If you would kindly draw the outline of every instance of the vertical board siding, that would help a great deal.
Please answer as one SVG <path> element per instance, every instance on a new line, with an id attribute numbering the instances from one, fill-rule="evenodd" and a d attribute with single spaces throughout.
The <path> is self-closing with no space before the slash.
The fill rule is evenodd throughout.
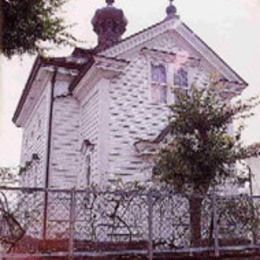
<path id="1" fill-rule="evenodd" d="M 53 109 L 53 114 L 51 154 L 50 186 L 63 188 L 77 186 L 86 187 L 86 178 L 84 168 L 85 159 L 80 150 L 83 140 L 88 140 L 95 145 L 91 157 L 91 182 L 97 184 L 111 182 L 121 179 L 127 182 L 138 181 L 145 182 L 151 180 L 151 174 L 152 164 L 143 160 L 135 150 L 134 143 L 141 139 L 153 140 L 164 128 L 168 124 L 169 108 L 164 104 L 155 104 L 151 102 L 151 84 L 150 65 L 153 61 L 153 57 L 148 57 L 140 51 L 144 47 L 174 53 L 184 50 L 193 56 L 203 61 L 196 67 L 189 67 L 189 81 L 199 86 L 206 86 L 209 81 L 209 73 L 214 71 L 212 67 L 204 65 L 208 64 L 203 57 L 175 32 L 167 32 L 141 45 L 122 54 L 119 58 L 124 58 L 130 62 L 123 73 L 111 79 L 103 79 L 97 82 L 91 89 L 86 89 L 90 86 L 85 86 L 86 93 L 80 103 L 72 96 L 60 96 L 55 98 Z M 37 153 L 41 159 L 37 165 L 37 169 L 31 168 L 31 172 L 23 182 L 35 186 L 44 185 L 47 142 L 47 128 L 50 106 L 49 93 L 45 92 L 42 96 L 33 115 L 26 126 L 23 134 L 22 157 L 22 163 L 30 161 L 33 153 Z M 38 176 L 36 185 L 33 171 Z M 171 80 L 172 75 L 168 75 L 168 80 Z M 41 127 L 37 128 L 39 124 L 39 116 Z"/>
<path id="2" fill-rule="evenodd" d="M 109 127 L 110 131 L 109 135 L 110 143 L 109 157 L 110 173 L 109 177 L 111 182 L 117 179 L 122 179 L 127 182 L 130 181 L 151 181 L 151 164 L 144 161 L 140 158 L 134 148 L 134 142 L 140 139 L 144 139 L 153 140 L 168 123 L 169 109 L 167 105 L 163 104 L 153 104 L 150 100 L 150 62 L 153 62 L 139 52 L 144 47 L 175 53 L 184 50 L 180 43 L 180 39 L 176 39 L 176 35 L 170 33 L 166 33 L 154 39 L 135 49 L 123 54 L 121 57 L 131 61 L 122 76 L 111 81 L 111 85 L 109 89 L 110 101 L 110 105 L 109 109 L 111 118 Z M 201 68 L 190 68 L 189 75 L 190 82 L 195 82 L 199 85 L 204 85 L 208 83 L 208 72 Z M 183 48 L 192 55 L 200 55 L 186 45 Z"/>
<path id="3" fill-rule="evenodd" d="M 44 187 L 45 183 L 46 152 L 47 136 L 48 123 L 49 111 L 49 85 L 47 85 L 34 109 L 25 126 L 23 130 L 22 144 L 21 163 L 22 166 L 25 166 L 27 162 L 31 162 L 31 166 L 26 167 L 26 171 L 23 172 L 22 175 L 21 185 L 31 187 Z M 32 154 L 37 154 L 39 158 L 39 161 L 32 160 Z"/>
<path id="4" fill-rule="evenodd" d="M 99 134 L 100 120 L 99 107 L 100 103 L 99 96 L 99 90 L 95 87 L 89 94 L 84 101 L 81 106 L 81 120 L 80 129 L 82 141 L 85 140 L 89 140 L 93 145 L 94 143 L 94 148 L 93 152 L 91 156 L 91 182 L 96 182 L 98 174 L 98 154 Z M 80 185 L 85 185 L 85 179 L 84 172 L 80 172 L 81 176 L 80 177 L 82 181 L 79 181 Z M 82 157 L 81 165 L 85 163 Z"/>
<path id="5" fill-rule="evenodd" d="M 50 162 L 51 166 L 50 175 L 50 186 L 60 188 L 68 188 L 76 186 L 76 181 L 77 175 L 79 171 L 80 165 L 80 154 L 79 147 L 80 149 L 79 126 L 79 106 L 78 102 L 74 97 L 70 96 L 62 97 L 55 98 L 53 108 L 52 136 L 51 151 L 51 158 Z"/>

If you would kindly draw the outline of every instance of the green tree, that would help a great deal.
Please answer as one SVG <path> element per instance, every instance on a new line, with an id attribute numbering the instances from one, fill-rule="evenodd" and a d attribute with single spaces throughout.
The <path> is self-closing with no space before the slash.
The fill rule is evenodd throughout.
<path id="1" fill-rule="evenodd" d="M 9 58 L 16 54 L 21 55 L 25 53 L 33 54 L 44 49 L 42 46 L 41 42 L 49 42 L 53 44 L 60 44 L 67 43 L 75 39 L 66 31 L 67 27 L 63 18 L 56 15 L 67 0 L 1 0 L 1 19 L 0 24 L 2 28 L 0 38 L 1 42 L 0 49 L 0 53 Z"/>
<path id="2" fill-rule="evenodd" d="M 18 184 L 19 180 L 19 171 L 18 167 L 0 167 L 0 186 L 10 186 Z"/>
<path id="3" fill-rule="evenodd" d="M 161 180 L 174 186 L 175 190 L 181 192 L 188 194 L 190 213 L 191 237 L 191 245 L 196 246 L 201 240 L 201 213 L 202 203 L 207 193 L 211 187 L 225 183 L 230 180 L 237 182 L 245 181 L 248 177 L 244 171 L 240 170 L 236 167 L 236 163 L 240 162 L 247 157 L 256 156 L 258 150 L 256 146 L 244 147 L 241 138 L 242 126 L 237 131 L 231 135 L 228 130 L 235 119 L 243 119 L 250 116 L 252 108 L 256 106 L 257 102 L 257 98 L 253 98 L 245 103 L 239 101 L 232 105 L 221 98 L 212 88 L 199 90 L 194 85 L 190 93 L 175 92 L 178 102 L 170 106 L 172 114 L 170 118 L 170 132 L 172 136 L 172 141 L 166 146 L 160 150 L 156 163 L 157 174 L 160 176 Z"/>
<path id="4" fill-rule="evenodd" d="M 19 207 L 21 207 L 21 203 L 15 203 L 12 194 L 15 194 L 15 191 L 6 190 L 0 188 L 0 244 L 0 248 L 7 251 L 19 241 L 24 235 L 26 230 L 22 225 L 17 217 L 17 213 L 19 212 Z M 0 186 L 6 186 L 8 187 L 13 186 L 17 186 L 19 179 L 19 171 L 18 167 L 0 167 Z"/>

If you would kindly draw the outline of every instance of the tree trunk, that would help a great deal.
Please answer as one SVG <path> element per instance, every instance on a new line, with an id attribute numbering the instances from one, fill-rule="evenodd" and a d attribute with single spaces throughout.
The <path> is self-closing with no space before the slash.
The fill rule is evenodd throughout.
<path id="1" fill-rule="evenodd" d="M 189 200 L 190 214 L 190 221 L 191 241 L 191 245 L 192 247 L 196 247 L 200 246 L 201 240 L 201 210 L 203 199 L 202 197 L 197 197 L 194 195 L 193 194 Z"/>

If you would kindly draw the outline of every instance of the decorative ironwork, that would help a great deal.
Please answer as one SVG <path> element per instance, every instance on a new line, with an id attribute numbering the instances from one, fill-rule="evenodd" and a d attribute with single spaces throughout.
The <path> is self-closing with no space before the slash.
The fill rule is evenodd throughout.
<path id="1" fill-rule="evenodd" d="M 0 256 L 12 256 L 12 254 L 34 254 L 41 256 L 45 254 L 73 256 L 82 255 L 98 255 L 105 252 L 108 254 L 132 252 L 149 255 L 151 259 L 153 252 L 175 252 L 210 251 L 216 254 L 228 248 L 246 250 L 252 249 L 260 251 L 260 196 L 224 196 L 213 194 L 203 197 L 202 208 L 197 210 L 201 217 L 200 229 L 201 233 L 201 240 L 196 245 L 196 249 L 191 243 L 191 213 L 189 207 L 189 196 L 168 191 L 149 190 L 113 191 L 81 190 L 61 190 L 22 188 L 0 188 Z M 47 230 L 44 233 L 44 219 L 43 213 L 45 193 L 48 193 L 48 199 Z M 43 233 L 47 235 L 46 240 L 43 241 Z"/>

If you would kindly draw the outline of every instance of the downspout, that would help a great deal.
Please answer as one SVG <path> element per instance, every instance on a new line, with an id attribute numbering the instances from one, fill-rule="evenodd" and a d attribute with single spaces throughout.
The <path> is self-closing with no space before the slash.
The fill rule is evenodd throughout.
<path id="1" fill-rule="evenodd" d="M 48 208 L 48 193 L 49 183 L 50 167 L 51 151 L 52 131 L 53 112 L 54 98 L 54 91 L 57 75 L 57 70 L 59 69 L 55 65 L 53 74 L 51 80 L 51 84 L 50 103 L 49 119 L 48 126 L 48 133 L 47 152 L 46 162 L 45 187 L 45 192 L 44 197 L 45 195 L 44 204 L 44 214 L 43 233 L 43 240 L 47 239 L 46 238 L 47 228 Z"/>

